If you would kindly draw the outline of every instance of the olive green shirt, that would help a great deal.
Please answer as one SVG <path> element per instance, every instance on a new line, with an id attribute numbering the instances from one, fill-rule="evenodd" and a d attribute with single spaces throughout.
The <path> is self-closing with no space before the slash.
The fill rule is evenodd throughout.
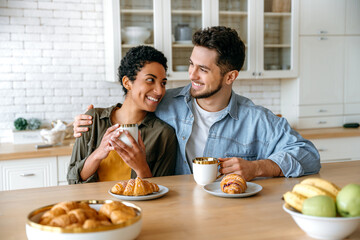
<path id="1" fill-rule="evenodd" d="M 146 160 L 154 177 L 162 176 L 173 175 L 175 166 L 177 146 L 177 139 L 173 128 L 158 118 L 150 111 L 139 126 L 139 129 L 145 146 L 146 156 Z M 73 148 L 71 159 L 68 170 L 67 179 L 69 184 L 73 184 L 89 182 L 95 182 L 99 181 L 97 171 L 84 182 L 81 178 L 80 173 L 88 156 L 98 148 L 107 129 L 112 126 L 110 118 L 112 111 L 117 107 L 122 106 L 119 102 L 118 104 L 108 108 L 97 108 L 89 110 L 86 114 L 93 116 L 93 124 L 89 126 L 89 131 L 82 134 L 81 138 L 77 138 Z M 136 178 L 136 174 L 133 169 L 131 172 L 131 178 Z"/>

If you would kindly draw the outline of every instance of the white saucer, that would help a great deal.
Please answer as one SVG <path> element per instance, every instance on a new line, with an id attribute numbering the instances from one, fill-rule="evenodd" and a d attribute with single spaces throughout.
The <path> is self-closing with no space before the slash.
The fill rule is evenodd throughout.
<path id="1" fill-rule="evenodd" d="M 215 196 L 231 198 L 238 198 L 251 196 L 256 194 L 262 190 L 262 186 L 258 184 L 250 182 L 247 182 L 247 188 L 245 192 L 240 194 L 229 194 L 222 192 L 220 185 L 220 182 L 214 182 L 210 184 L 208 184 L 203 187 L 205 191 Z"/>
<path id="2" fill-rule="evenodd" d="M 165 195 L 169 190 L 167 187 L 161 185 L 157 185 L 159 186 L 159 191 L 148 195 L 142 196 L 127 196 L 123 195 L 115 194 L 110 191 L 111 189 L 107 192 L 111 195 L 116 198 L 123 200 L 134 201 L 145 200 L 149 200 L 159 198 Z"/>

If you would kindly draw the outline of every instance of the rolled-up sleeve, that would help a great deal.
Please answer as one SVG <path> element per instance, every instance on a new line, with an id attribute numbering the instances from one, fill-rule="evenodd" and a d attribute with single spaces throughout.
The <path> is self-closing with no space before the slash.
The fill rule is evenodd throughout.
<path id="1" fill-rule="evenodd" d="M 293 130 L 284 118 L 280 118 L 277 124 L 274 128 L 273 136 L 269 142 L 268 147 L 268 158 L 277 164 L 281 169 L 285 177 L 299 177 L 305 175 L 315 174 L 319 172 L 321 167 L 320 160 L 320 156 L 316 148 L 312 142 L 303 138 L 300 134 Z"/>
<path id="2" fill-rule="evenodd" d="M 98 181 L 98 177 L 96 171 L 94 174 L 84 181 L 82 179 L 80 175 L 86 160 L 88 156 L 84 156 L 87 151 L 87 141 L 85 136 L 83 133 L 83 137 L 77 138 L 74 145 L 70 162 L 67 175 L 67 180 L 69 184 L 75 184 L 91 182 L 96 182 Z"/>

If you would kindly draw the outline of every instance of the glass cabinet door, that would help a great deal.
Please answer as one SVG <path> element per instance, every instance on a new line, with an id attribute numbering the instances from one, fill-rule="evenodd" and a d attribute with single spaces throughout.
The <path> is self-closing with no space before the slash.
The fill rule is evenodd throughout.
<path id="1" fill-rule="evenodd" d="M 164 50 L 165 54 L 168 58 L 169 64 L 169 78 L 174 80 L 178 79 L 187 80 L 188 76 L 189 59 L 193 48 L 192 40 L 192 36 L 196 30 L 203 28 L 202 14 L 202 0 L 186 0 L 182 1 L 174 0 L 169 1 L 163 1 L 163 8 L 167 8 L 171 11 L 165 13 L 163 21 L 164 23 Z"/>
<path id="2" fill-rule="evenodd" d="M 246 54 L 245 61 L 243 67 L 240 72 L 240 75 L 244 75 L 244 72 L 249 72 L 251 67 L 250 61 L 251 57 L 250 56 L 251 51 L 248 47 L 248 43 L 250 42 L 249 25 L 251 20 L 249 18 L 249 12 L 248 0 L 219 0 L 219 25 L 222 26 L 230 27 L 236 30 L 244 43 L 246 48 Z"/>
<path id="3" fill-rule="evenodd" d="M 120 14 L 121 36 L 121 52 L 122 58 L 130 48 L 140 45 L 149 45 L 154 46 L 154 20 L 153 1 L 135 0 L 120 0 Z"/>
<path id="4" fill-rule="evenodd" d="M 294 33 L 293 27 L 295 27 L 294 20 L 294 4 L 292 4 L 292 0 L 261 0 L 263 3 L 263 22 L 262 31 L 263 29 L 262 37 L 263 47 L 261 52 L 263 56 L 258 56 L 263 60 L 260 68 L 264 71 L 264 77 L 279 76 L 277 77 L 286 76 L 291 76 L 294 71 L 295 50 L 294 47 L 297 46 L 297 37 Z"/>

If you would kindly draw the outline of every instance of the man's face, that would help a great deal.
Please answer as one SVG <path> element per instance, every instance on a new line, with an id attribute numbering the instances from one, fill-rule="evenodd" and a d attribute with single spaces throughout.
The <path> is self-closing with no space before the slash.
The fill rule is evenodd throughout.
<path id="1" fill-rule="evenodd" d="M 195 46 L 193 50 L 190 58 L 189 75 L 192 85 L 190 92 L 193 98 L 207 98 L 212 96 L 218 92 L 222 88 L 223 82 L 223 78 L 221 74 L 220 68 L 216 64 L 217 54 L 216 50 L 210 49 L 203 47 L 199 46 Z"/>

